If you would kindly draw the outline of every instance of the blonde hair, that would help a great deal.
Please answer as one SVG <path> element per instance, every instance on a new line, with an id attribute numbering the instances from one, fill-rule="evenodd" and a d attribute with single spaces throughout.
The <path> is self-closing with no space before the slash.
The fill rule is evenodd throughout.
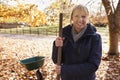
<path id="1" fill-rule="evenodd" d="M 80 4 L 78 5 L 77 5 L 73 8 L 70 18 L 70 22 L 71 22 L 73 14 L 75 10 L 79 10 L 87 16 L 89 16 L 89 12 L 87 8 L 87 7 L 84 6 Z"/>

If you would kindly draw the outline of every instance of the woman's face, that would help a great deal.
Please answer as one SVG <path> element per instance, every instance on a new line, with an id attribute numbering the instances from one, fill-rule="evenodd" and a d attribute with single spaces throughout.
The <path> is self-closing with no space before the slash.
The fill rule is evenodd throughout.
<path id="1" fill-rule="evenodd" d="M 76 32 L 78 33 L 86 26 L 87 22 L 88 18 L 87 20 L 88 16 L 86 16 L 84 12 L 82 12 L 78 9 L 76 9 L 73 13 L 72 18 L 71 18 L 73 26 Z"/>

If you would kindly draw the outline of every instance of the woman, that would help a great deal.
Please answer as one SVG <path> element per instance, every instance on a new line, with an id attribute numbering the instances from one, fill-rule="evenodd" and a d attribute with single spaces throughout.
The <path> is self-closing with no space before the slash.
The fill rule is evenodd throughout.
<path id="1" fill-rule="evenodd" d="M 56 65 L 56 70 L 57 74 L 61 74 L 61 79 L 64 80 L 95 80 L 95 73 L 98 68 L 100 64 L 101 59 L 102 49 L 101 37 L 96 31 L 95 27 L 93 26 L 89 23 L 88 22 L 89 13 L 87 8 L 85 6 L 81 5 L 78 5 L 74 7 L 71 14 L 71 24 L 63 28 L 63 31 L 62 36 L 64 37 L 59 37 L 54 41 L 52 55 L 52 59 L 55 64 L 57 63 L 57 51 L 59 46 L 63 47 L 62 48 L 62 57 L 61 64 L 60 66 Z"/>

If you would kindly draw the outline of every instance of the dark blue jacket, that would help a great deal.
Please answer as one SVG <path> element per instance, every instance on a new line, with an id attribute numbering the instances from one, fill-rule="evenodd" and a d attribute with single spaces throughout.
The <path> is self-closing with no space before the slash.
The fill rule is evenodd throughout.
<path id="1" fill-rule="evenodd" d="M 61 70 L 61 76 L 62 80 L 95 80 L 95 73 L 99 66 L 101 60 L 102 48 L 101 36 L 97 33 L 96 34 L 96 29 L 91 24 L 87 24 L 87 28 L 85 32 L 82 36 L 82 37 L 77 40 L 79 41 L 74 42 L 71 31 L 73 26 L 69 25 L 63 28 L 63 37 L 65 37 L 65 38 L 62 49 L 62 53 Z M 57 63 L 57 56 L 58 50 L 57 52 L 58 48 L 55 45 L 55 43 L 53 44 L 52 59 L 55 64 Z"/>

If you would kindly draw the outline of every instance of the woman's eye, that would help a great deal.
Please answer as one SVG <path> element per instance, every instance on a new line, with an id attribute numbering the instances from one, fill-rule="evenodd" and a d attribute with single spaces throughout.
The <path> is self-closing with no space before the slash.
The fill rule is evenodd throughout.
<path id="1" fill-rule="evenodd" d="M 76 18 L 86 18 L 86 16 L 81 16 L 75 15 Z"/>
<path id="2" fill-rule="evenodd" d="M 81 18 L 86 18 L 86 16 L 81 16 Z"/>
<path id="3" fill-rule="evenodd" d="M 79 17 L 77 14 L 75 17 Z"/>

